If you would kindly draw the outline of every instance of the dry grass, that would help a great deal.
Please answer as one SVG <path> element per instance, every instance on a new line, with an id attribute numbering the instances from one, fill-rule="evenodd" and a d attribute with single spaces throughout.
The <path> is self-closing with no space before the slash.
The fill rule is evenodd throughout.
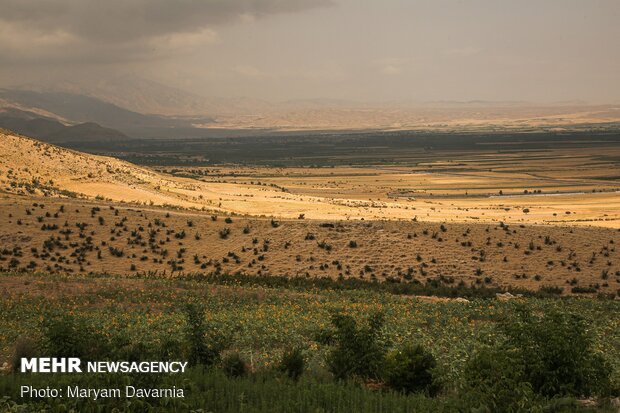
<path id="1" fill-rule="evenodd" d="M 76 200 L 38 199 L 4 196 L 0 201 L 0 238 L 5 249 L 0 266 L 8 268 L 13 259 L 17 260 L 16 268 L 25 268 L 34 263 L 29 269 L 62 273 L 78 273 L 149 274 L 153 276 L 173 276 L 185 273 L 236 273 L 320 277 L 350 277 L 407 282 L 441 279 L 444 284 L 455 285 L 462 281 L 468 285 L 509 286 L 536 290 L 543 286 L 560 286 L 568 293 L 574 287 L 596 287 L 596 291 L 611 293 L 620 288 L 620 256 L 615 246 L 620 242 L 620 232 L 614 229 L 577 227 L 454 223 L 450 224 L 392 221 L 351 221 L 279 220 L 233 217 L 227 223 L 225 216 L 214 217 L 200 212 L 166 211 L 155 208 L 114 207 Z M 221 236 L 225 227 L 231 232 Z"/>
<path id="2" fill-rule="evenodd" d="M 597 148 L 606 155 L 567 150 L 552 152 L 527 153 L 515 158 L 515 153 L 493 154 L 482 152 L 471 159 L 461 159 L 448 162 L 437 160 L 408 167 L 320 168 L 265 169 L 249 168 L 222 168 L 206 177 L 198 174 L 198 179 L 176 176 L 140 167 L 114 159 L 75 152 L 14 135 L 0 134 L 0 188 L 14 194 L 56 196 L 65 195 L 93 199 L 97 197 L 114 202 L 139 203 L 146 206 L 167 206 L 204 211 L 218 211 L 245 215 L 296 218 L 301 214 L 310 219 L 371 219 L 410 220 L 414 218 L 432 222 L 497 222 L 541 224 L 593 225 L 620 228 L 620 187 L 615 176 L 618 169 L 616 161 L 620 155 L 619 148 Z"/>
<path id="3" fill-rule="evenodd" d="M 569 293 L 573 287 L 591 288 L 598 292 L 615 292 L 620 286 L 620 258 L 615 247 L 620 240 L 620 198 L 616 160 L 620 154 L 617 148 L 605 148 L 605 156 L 575 150 L 469 154 L 467 159 L 444 161 L 433 158 L 410 167 L 381 166 L 357 168 L 267 168 L 235 167 L 181 169 L 181 176 L 137 166 L 111 158 L 83 154 L 14 135 L 1 134 L 0 143 L 0 244 L 0 268 L 65 273 L 96 273 L 170 275 L 195 272 L 320 277 L 349 277 L 406 282 L 438 280 L 447 285 L 467 284 L 538 289 L 543 286 L 559 286 Z"/>

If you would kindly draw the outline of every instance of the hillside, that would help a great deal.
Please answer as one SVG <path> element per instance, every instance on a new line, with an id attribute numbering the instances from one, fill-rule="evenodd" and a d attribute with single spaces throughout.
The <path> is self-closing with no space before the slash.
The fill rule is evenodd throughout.
<path id="1" fill-rule="evenodd" d="M 162 168 L 158 171 L 109 157 L 97 156 L 58 147 L 4 131 L 0 133 L 0 187 L 5 191 L 16 194 L 61 195 L 160 206 L 294 219 L 302 215 L 309 219 L 370 219 L 409 220 L 417 218 L 432 222 L 471 222 L 563 225 L 593 225 L 618 228 L 620 224 L 618 186 L 608 170 L 615 168 L 614 161 L 594 158 L 583 150 L 559 150 L 550 171 L 549 156 L 542 152 L 540 161 L 533 155 L 520 161 L 497 155 L 498 171 L 489 172 L 489 159 L 470 160 L 465 169 L 456 162 L 455 171 L 447 170 L 443 174 L 432 164 L 415 168 L 383 167 L 323 169 L 303 168 L 297 171 L 287 169 L 259 170 L 241 167 L 229 169 L 222 167 L 184 170 L 176 168 Z M 535 175 L 523 174 L 523 168 L 537 168 Z M 576 178 L 574 171 L 576 162 L 581 165 Z M 614 148 L 606 148 L 610 155 L 618 153 Z M 513 166 L 506 169 L 505 161 L 513 162 Z M 503 189 L 507 196 L 494 196 Z"/>
<path id="2" fill-rule="evenodd" d="M 121 132 L 114 129 L 103 127 L 96 123 L 90 122 L 78 124 L 77 125 L 69 126 L 55 132 L 46 135 L 44 138 L 47 142 L 70 143 L 77 143 L 86 141 L 99 143 L 104 142 L 125 141 L 131 138 Z"/>
<path id="3" fill-rule="evenodd" d="M 0 188 L 9 193 L 22 195 L 65 196 L 107 200 L 117 202 L 129 202 L 147 205 L 170 206 L 203 210 L 222 210 L 244 214 L 267 214 L 283 215 L 291 217 L 316 210 L 317 198 L 291 195 L 286 198 L 278 187 L 220 182 L 204 182 L 189 178 L 168 175 L 113 158 L 88 154 L 45 143 L 9 132 L 0 130 Z M 342 216 L 348 208 L 336 206 L 325 212 Z"/>
<path id="4" fill-rule="evenodd" d="M 72 125 L 68 125 L 57 118 L 44 116 L 34 112 L 10 107 L 4 107 L 0 109 L 0 128 L 11 130 L 24 135 L 36 138 L 45 142 L 66 144 L 67 143 L 107 143 L 117 141 L 126 141 L 132 138 L 117 130 L 105 127 L 93 122 L 88 122 Z"/>
<path id="5" fill-rule="evenodd" d="M 0 238 L 8 248 L 19 248 L 19 258 L 9 260 L 10 249 L 0 254 L 0 271 L 12 262 L 19 270 L 27 264 L 51 272 L 104 272 L 129 275 L 137 271 L 165 275 L 171 272 L 222 271 L 232 273 L 343 277 L 426 282 L 433 279 L 449 285 L 461 283 L 499 287 L 508 286 L 536 290 L 549 285 L 567 292 L 614 292 L 620 280 L 618 243 L 617 218 L 611 210 L 619 198 L 616 192 L 598 192 L 589 196 L 482 198 L 426 198 L 378 199 L 387 187 L 404 187 L 404 181 L 429 175 L 364 171 L 359 168 L 333 170 L 327 175 L 308 176 L 311 170 L 286 170 L 287 178 L 274 180 L 282 171 L 264 169 L 223 174 L 224 170 L 194 171 L 159 172 L 120 160 L 73 151 L 0 130 Z M 89 226 L 92 245 L 107 245 L 111 252 L 98 257 L 93 249 L 78 261 L 71 256 L 69 233 L 77 226 Z M 37 249 L 46 247 L 52 234 L 57 234 L 63 253 L 52 265 Z M 457 182 L 453 174 L 446 178 L 434 177 L 436 184 L 476 187 L 476 175 Z M 563 214 L 569 198 L 578 213 Z M 248 215 L 216 218 L 224 212 Z M 176 261 L 165 258 L 179 247 Z M 613 228 L 590 228 L 591 223 Z M 149 232 L 151 241 L 148 250 L 145 235 Z M 583 224 L 582 228 L 563 226 Z M 532 209 L 522 213 L 524 205 Z"/>
<path id="6" fill-rule="evenodd" d="M 107 128 L 117 129 L 126 134 L 140 136 L 144 134 L 152 133 L 165 135 L 174 134 L 177 128 L 191 128 L 191 121 L 155 115 L 148 115 L 129 110 L 94 97 L 71 93 L 13 89 L 0 89 L 0 111 L 10 113 L 17 110 L 27 113 L 42 115 L 38 117 L 45 117 L 73 124 L 93 122 Z M 200 121 L 208 123 L 207 118 Z"/>
<path id="7" fill-rule="evenodd" d="M 89 196 L 93 194 L 86 188 L 90 184 L 108 185 L 121 187 L 142 184 L 146 179 L 154 178 L 155 174 L 145 169 L 111 158 L 86 154 L 66 149 L 14 134 L 10 132 L 0 130 L 0 181 L 6 191 L 21 194 L 51 195 L 68 194 L 75 196 Z"/>
<path id="8" fill-rule="evenodd" d="M 32 118 L 20 116 L 16 116 L 12 113 L 0 112 L 0 127 L 26 135 L 35 137 L 39 139 L 46 140 L 46 137 L 53 134 L 60 133 L 67 128 L 64 124 L 54 119 L 39 117 Z"/>

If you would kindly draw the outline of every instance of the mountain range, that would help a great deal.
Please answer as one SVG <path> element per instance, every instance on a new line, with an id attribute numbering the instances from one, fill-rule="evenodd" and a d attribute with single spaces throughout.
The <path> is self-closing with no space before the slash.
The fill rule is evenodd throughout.
<path id="1" fill-rule="evenodd" d="M 19 87 L 0 89 L 0 127 L 54 143 L 99 142 L 120 141 L 133 138 L 163 138 L 167 139 L 239 136 L 254 136 L 278 131 L 312 133 L 326 131 L 367 130 L 440 130 L 444 131 L 523 130 L 546 128 L 559 128 L 616 124 L 620 122 L 620 108 L 616 105 L 589 105 L 582 102 L 562 102 L 551 105 L 534 105 L 523 102 L 496 102 L 478 101 L 460 102 L 442 101 L 417 104 L 410 102 L 388 102 L 373 104 L 331 99 L 312 99 L 272 102 L 246 98 L 225 98 L 205 97 L 136 76 L 125 76 L 109 79 L 92 79 L 87 82 L 55 82 L 53 86 L 23 85 Z"/>

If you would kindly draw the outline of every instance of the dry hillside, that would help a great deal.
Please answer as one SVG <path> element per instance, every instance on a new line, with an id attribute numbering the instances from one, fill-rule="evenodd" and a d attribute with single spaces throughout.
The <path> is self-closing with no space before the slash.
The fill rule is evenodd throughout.
<path id="1" fill-rule="evenodd" d="M 196 176 L 189 174 L 173 175 L 134 165 L 117 159 L 86 154 L 58 147 L 6 132 L 0 132 L 0 189 L 13 194 L 57 196 L 104 200 L 112 202 L 231 213 L 236 214 L 294 219 L 301 215 L 308 219 L 361 219 L 420 220 L 434 222 L 471 222 L 564 225 L 593 225 L 616 228 L 620 225 L 620 193 L 613 177 L 615 164 L 599 160 L 590 154 L 560 153 L 551 162 L 548 154 L 540 154 L 540 160 L 529 159 L 519 164 L 504 155 L 485 155 L 482 160 L 455 162 L 455 169 L 465 165 L 471 172 L 435 171 L 436 166 L 450 168 L 437 163 L 426 166 L 390 168 L 379 165 L 365 168 L 342 168 L 271 171 L 263 168 L 242 168 Z M 488 162 L 495 162 L 499 165 L 514 164 L 512 169 L 493 167 Z M 529 195 L 517 195 L 525 188 L 529 188 Z M 576 161 L 586 166 L 575 171 Z M 507 192 L 502 196 L 495 196 L 502 188 Z M 545 193 L 535 193 L 532 189 L 541 188 Z M 522 172 L 534 168 L 534 173 Z M 613 148 L 605 151 L 613 155 Z"/>
<path id="2" fill-rule="evenodd" d="M 620 231 L 605 228 L 462 223 L 447 224 L 395 221 L 278 220 L 225 216 L 200 212 L 164 210 L 152 207 L 128 207 L 93 201 L 25 197 L 0 194 L 0 269 L 62 273 L 106 273 L 126 275 L 174 276 L 191 273 L 241 273 L 252 275 L 359 278 L 366 280 L 427 283 L 430 279 L 451 287 L 459 284 L 525 288 L 535 290 L 548 286 L 560 287 L 565 292 L 615 293 L 620 287 L 620 256 L 616 246 L 620 241 Z"/>
<path id="3" fill-rule="evenodd" d="M 196 177 L 173 176 L 112 158 L 79 153 L 6 132 L 0 134 L 0 269 L 68 273 L 96 273 L 170 275 L 185 273 L 235 273 L 317 277 L 349 277 L 406 282 L 479 285 L 536 289 L 546 286 L 562 287 L 564 292 L 615 292 L 620 285 L 619 257 L 615 247 L 620 241 L 612 204 L 601 203 L 602 198 L 617 201 L 618 195 L 612 188 L 602 192 L 562 197 L 491 197 L 457 198 L 451 188 L 488 184 L 495 180 L 506 186 L 512 175 L 445 175 L 379 168 L 372 170 L 338 168 L 321 177 L 321 171 L 295 170 L 278 171 L 265 169 L 235 171 L 234 177 L 225 169 Z M 445 185 L 442 196 L 394 197 L 393 191 L 406 185 L 430 185 Z M 592 216 L 579 227 L 569 226 L 560 219 L 574 219 L 575 213 L 565 214 L 568 199 L 580 200 L 570 205 L 579 218 Z M 583 224 L 593 222 L 613 228 L 594 228 Z M 549 219 L 545 225 L 535 225 L 541 219 Z M 524 214 L 525 204 L 533 210 Z"/>

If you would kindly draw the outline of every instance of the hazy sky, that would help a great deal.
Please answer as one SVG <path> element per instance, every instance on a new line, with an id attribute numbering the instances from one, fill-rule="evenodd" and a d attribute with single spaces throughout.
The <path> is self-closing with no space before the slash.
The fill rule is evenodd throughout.
<path id="1" fill-rule="evenodd" d="M 177 0 L 0 0 L 0 86 L 43 83 L 133 74 L 208 96 L 235 97 L 244 96 L 271 100 L 326 98 L 369 101 L 410 100 L 496 100 L 620 102 L 620 0 Z"/>

